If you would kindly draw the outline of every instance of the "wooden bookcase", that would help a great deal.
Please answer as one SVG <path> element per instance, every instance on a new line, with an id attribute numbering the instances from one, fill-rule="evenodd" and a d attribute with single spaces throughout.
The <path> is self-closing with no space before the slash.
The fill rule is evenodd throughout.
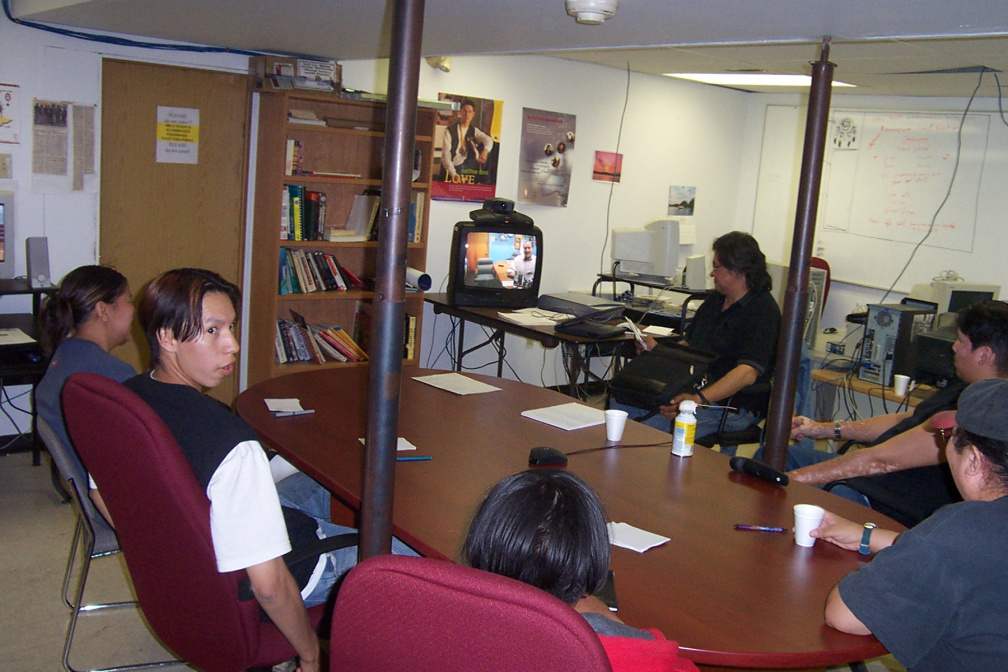
<path id="1" fill-rule="evenodd" d="M 356 362 L 278 363 L 275 350 L 275 328 L 277 318 L 290 319 L 291 308 L 311 322 L 336 324 L 352 333 L 359 305 L 370 303 L 374 292 L 358 289 L 279 295 L 279 248 L 321 250 L 335 256 L 340 264 L 359 277 L 374 276 L 378 243 L 280 240 L 283 185 L 297 185 L 326 194 L 326 227 L 344 228 L 355 196 L 381 187 L 385 105 L 345 100 L 333 94 L 306 92 L 261 93 L 260 97 L 254 204 L 249 314 L 248 385 L 279 375 L 320 367 L 367 366 Z M 415 146 L 421 153 L 420 174 L 412 184 L 415 197 L 422 200 L 420 243 L 408 243 L 407 264 L 425 271 L 430 197 L 435 109 L 419 108 Z M 406 295 L 406 313 L 416 317 L 414 356 L 408 363 L 416 363 L 419 354 L 423 299 L 422 293 Z M 298 174 L 286 175 L 285 163 L 288 139 L 297 140 L 302 146 Z M 312 112 L 317 118 L 331 120 L 327 126 L 288 122 L 288 111 Z M 353 177 L 330 176 L 317 173 L 339 173 Z"/>

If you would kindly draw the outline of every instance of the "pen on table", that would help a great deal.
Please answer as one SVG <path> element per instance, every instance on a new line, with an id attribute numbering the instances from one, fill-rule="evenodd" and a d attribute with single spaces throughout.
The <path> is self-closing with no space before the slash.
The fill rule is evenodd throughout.
<path id="1" fill-rule="evenodd" d="M 765 526 L 757 525 L 735 524 L 733 529 L 744 531 L 774 532 L 781 533 L 788 531 L 784 528 L 780 527 Z"/>
<path id="2" fill-rule="evenodd" d="M 399 462 L 429 461 L 433 458 L 430 456 L 400 456 L 395 459 Z"/>
<path id="3" fill-rule="evenodd" d="M 303 410 L 279 411 L 274 413 L 274 417 L 289 417 L 312 414 L 315 412 L 314 409 L 307 409 Z"/>

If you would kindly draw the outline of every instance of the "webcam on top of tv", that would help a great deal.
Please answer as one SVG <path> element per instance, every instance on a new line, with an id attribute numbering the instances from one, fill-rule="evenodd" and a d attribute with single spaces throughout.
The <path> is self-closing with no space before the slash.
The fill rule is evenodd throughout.
<path id="1" fill-rule="evenodd" d="M 533 227 L 535 222 L 530 217 L 514 210 L 515 202 L 508 199 L 502 198 L 486 198 L 481 209 L 471 211 L 469 216 L 472 221 L 481 224 L 485 223 L 500 224 L 525 229 Z"/>

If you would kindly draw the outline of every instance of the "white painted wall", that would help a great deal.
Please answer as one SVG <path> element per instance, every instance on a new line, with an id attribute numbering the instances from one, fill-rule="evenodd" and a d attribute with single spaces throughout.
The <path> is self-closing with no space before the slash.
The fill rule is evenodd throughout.
<path id="1" fill-rule="evenodd" d="M 669 185 L 696 185 L 697 253 L 706 253 L 714 237 L 730 230 L 736 218 L 741 150 L 747 134 L 747 94 L 653 76 L 631 74 L 628 93 L 626 71 L 548 58 L 523 56 L 453 57 L 449 74 L 421 64 L 419 96 L 434 99 L 440 91 L 503 100 L 503 120 L 497 196 L 517 200 L 518 147 L 523 106 L 577 115 L 577 155 L 567 208 L 520 205 L 516 208 L 533 218 L 544 234 L 544 265 L 541 292 L 589 291 L 601 267 L 607 270 L 610 264 L 606 234 L 607 210 L 610 228 L 638 227 L 665 214 Z M 434 201 L 431 208 L 427 268 L 436 289 L 446 282 L 452 226 L 479 205 Z M 522 380 L 536 384 L 542 379 L 548 385 L 567 380 L 556 353 L 511 337 L 507 338 L 508 361 Z M 348 87 L 385 92 L 388 68 L 385 61 L 344 62 L 343 76 Z M 609 207 L 610 185 L 590 180 L 595 150 L 615 151 L 618 136 L 624 157 L 622 182 L 614 187 Z M 421 364 L 427 364 L 432 345 L 435 357 L 449 334 L 448 319 L 440 316 L 435 330 L 433 312 L 428 308 L 425 315 Z M 492 351 L 483 356 L 472 354 L 465 364 L 496 361 Z M 472 324 L 467 331 L 467 346 L 477 343 L 478 330 Z M 450 365 L 447 356 L 440 357 L 438 368 Z M 621 136 L 620 124 L 625 98 L 627 103 Z"/>

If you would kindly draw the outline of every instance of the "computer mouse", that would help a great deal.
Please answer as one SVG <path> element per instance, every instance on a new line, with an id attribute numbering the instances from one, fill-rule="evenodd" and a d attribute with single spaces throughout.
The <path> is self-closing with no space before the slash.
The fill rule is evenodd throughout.
<path id="1" fill-rule="evenodd" d="M 538 446 L 530 449 L 529 460 L 529 466 L 566 466 L 568 459 L 564 453 L 557 449 L 546 446 Z"/>

